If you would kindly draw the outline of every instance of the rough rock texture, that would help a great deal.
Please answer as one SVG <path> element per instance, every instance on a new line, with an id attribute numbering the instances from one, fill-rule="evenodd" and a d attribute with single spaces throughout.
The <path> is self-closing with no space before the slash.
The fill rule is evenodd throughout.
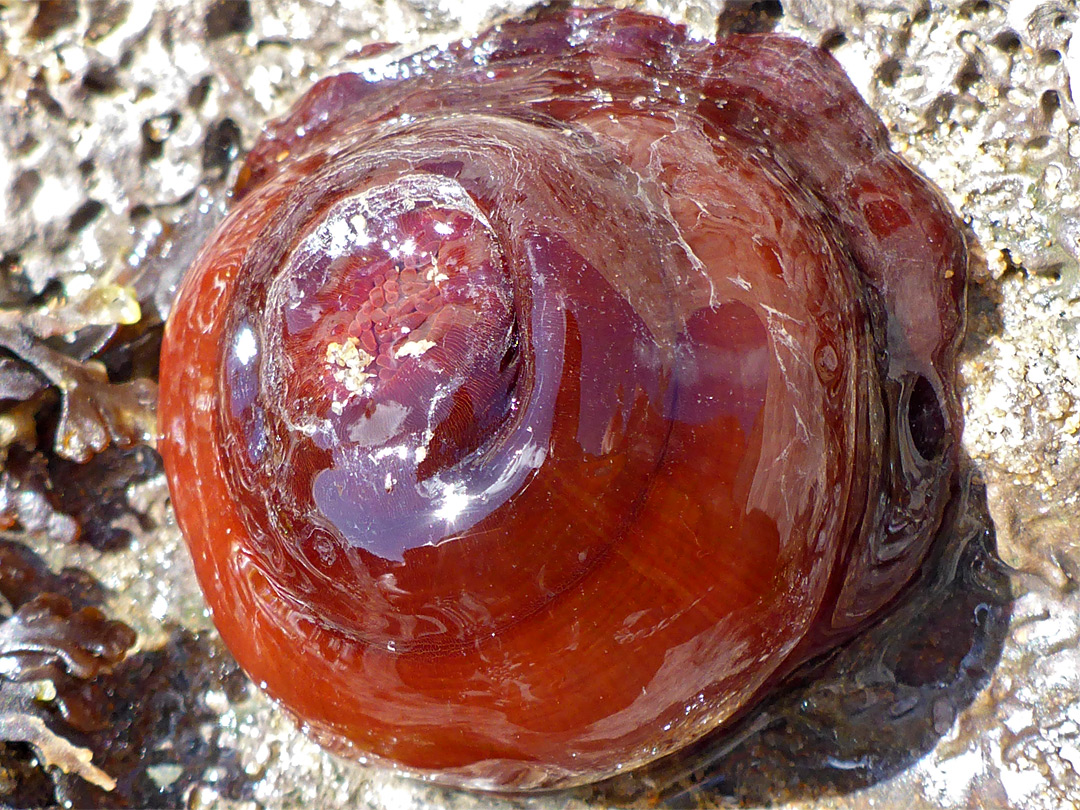
<path id="1" fill-rule="evenodd" d="M 659 0 L 631 5 L 667 15 L 708 36 L 719 13 L 727 27 L 779 29 L 828 46 L 890 127 L 896 148 L 942 187 L 981 244 L 969 297 L 969 335 L 964 356 L 967 450 L 973 471 L 959 543 L 945 544 L 925 588 L 885 626 L 824 664 L 729 737 L 688 758 L 603 787 L 563 795 L 498 801 L 429 788 L 325 756 L 239 676 L 212 630 L 172 519 L 158 461 L 148 449 L 115 447 L 147 436 L 159 328 L 178 280 L 203 236 L 219 217 L 236 162 L 267 118 L 282 113 L 314 79 L 338 70 L 372 68 L 419 47 L 468 34 L 530 3 L 463 0 L 198 0 L 44 0 L 0 4 L 0 310 L 0 395 L 0 525 L 57 571 L 72 566 L 96 577 L 105 614 L 138 630 L 137 647 L 99 685 L 110 698 L 112 723 L 70 743 L 93 750 L 93 764 L 118 782 L 110 795 L 72 773 L 42 780 L 31 750 L 16 742 L 0 751 L 0 800 L 31 803 L 49 791 L 80 806 L 400 807 L 598 807 L 647 803 L 660 793 L 672 806 L 734 804 L 853 808 L 1062 807 L 1080 801 L 1080 556 L 1080 270 L 1080 120 L 1073 93 L 1080 78 L 1080 20 L 1075 4 L 1062 2 L 796 2 L 729 5 L 707 0 Z M 1000 564 L 978 514 L 984 507 L 993 518 Z"/>

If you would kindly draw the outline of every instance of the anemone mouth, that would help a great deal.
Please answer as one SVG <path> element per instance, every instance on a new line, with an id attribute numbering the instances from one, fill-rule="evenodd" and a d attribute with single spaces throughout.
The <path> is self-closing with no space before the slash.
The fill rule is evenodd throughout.
<path id="1" fill-rule="evenodd" d="M 492 227 L 468 196 L 449 179 L 428 175 L 412 175 L 334 203 L 288 257 L 269 294 L 281 358 L 288 358 L 281 373 L 294 375 L 322 367 L 322 375 L 311 375 L 300 395 L 307 402 L 328 399 L 321 409 L 339 415 L 352 400 L 394 400 L 394 380 L 405 366 L 431 361 L 449 375 L 477 373 L 471 366 L 495 365 L 500 359 L 486 356 L 505 342 L 512 319 L 512 289 Z M 449 369 L 450 353 L 442 344 L 449 334 L 457 343 L 454 361 L 464 367 Z"/>

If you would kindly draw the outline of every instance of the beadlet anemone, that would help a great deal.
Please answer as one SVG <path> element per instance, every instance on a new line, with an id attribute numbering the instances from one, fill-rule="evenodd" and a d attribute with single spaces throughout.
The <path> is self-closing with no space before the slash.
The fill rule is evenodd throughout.
<path id="1" fill-rule="evenodd" d="M 284 118 L 268 125 L 243 165 L 233 208 L 187 274 L 168 324 L 161 366 L 162 449 L 177 515 L 220 634 L 250 676 L 331 748 L 462 787 L 528 789 L 592 781 L 665 755 L 723 726 L 799 664 L 848 638 L 891 604 L 917 571 L 940 522 L 957 459 L 961 415 L 954 378 L 967 264 L 963 234 L 937 191 L 890 150 L 886 132 L 828 53 L 782 35 L 732 35 L 713 42 L 691 39 L 680 26 L 632 11 L 561 9 L 399 62 L 378 80 L 347 73 L 319 81 Z"/>

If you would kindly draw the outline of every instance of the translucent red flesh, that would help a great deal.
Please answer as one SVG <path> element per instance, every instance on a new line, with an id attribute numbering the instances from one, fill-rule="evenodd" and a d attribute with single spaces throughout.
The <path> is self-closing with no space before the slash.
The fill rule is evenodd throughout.
<path id="1" fill-rule="evenodd" d="M 962 234 L 935 190 L 890 152 L 883 129 L 829 56 L 792 38 L 738 35 L 713 43 L 692 41 L 668 22 L 632 12 L 568 10 L 504 26 L 372 82 L 350 74 L 322 81 L 256 145 L 245 166 L 239 203 L 189 272 L 169 322 L 162 358 L 162 447 L 178 517 L 221 635 L 250 675 L 332 746 L 473 787 L 535 787 L 591 780 L 670 752 L 722 724 L 794 665 L 848 636 L 889 603 L 916 571 L 940 519 L 956 459 L 960 415 L 953 377 L 967 263 Z"/>

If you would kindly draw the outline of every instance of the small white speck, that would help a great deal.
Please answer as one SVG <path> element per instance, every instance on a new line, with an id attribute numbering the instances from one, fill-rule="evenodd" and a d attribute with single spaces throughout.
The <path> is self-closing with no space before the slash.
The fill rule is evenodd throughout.
<path id="1" fill-rule="evenodd" d="M 164 619 L 168 609 L 168 601 L 164 596 L 159 594 L 154 599 L 151 608 L 151 612 L 154 618 L 160 621 L 160 620 Z"/>
<path id="2" fill-rule="evenodd" d="M 358 338 L 350 336 L 344 343 L 333 342 L 327 343 L 325 361 L 330 368 L 335 379 L 344 386 L 352 394 L 358 393 L 366 381 L 374 375 L 364 371 L 375 358 L 360 347 Z"/>
<path id="3" fill-rule="evenodd" d="M 437 345 L 432 341 L 424 339 L 423 340 L 409 341 L 401 345 L 394 353 L 395 359 L 400 359 L 404 357 L 419 357 Z"/>
<path id="4" fill-rule="evenodd" d="M 249 326 L 243 326 L 236 336 L 234 352 L 237 359 L 242 365 L 247 366 L 254 360 L 258 353 L 258 348 L 253 331 Z"/>
<path id="5" fill-rule="evenodd" d="M 433 260 L 431 265 L 426 275 L 426 279 L 437 286 L 443 282 L 448 280 L 449 276 L 444 273 L 442 273 L 437 262 Z"/>
<path id="6" fill-rule="evenodd" d="M 373 240 L 367 231 L 367 220 L 362 214 L 358 213 L 350 218 L 349 222 L 353 229 L 356 241 L 359 246 L 368 246 Z"/>

